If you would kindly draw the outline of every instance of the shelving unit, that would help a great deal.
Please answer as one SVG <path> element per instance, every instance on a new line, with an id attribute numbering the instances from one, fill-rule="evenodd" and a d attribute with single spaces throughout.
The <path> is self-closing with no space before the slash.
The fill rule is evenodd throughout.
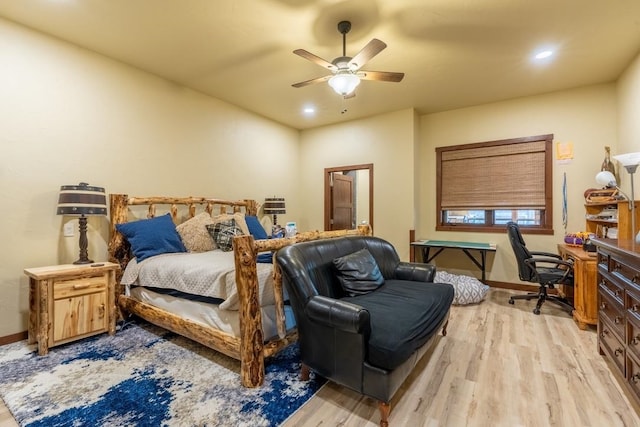
<path id="1" fill-rule="evenodd" d="M 602 237 L 602 227 L 610 228 L 617 227 L 619 239 L 628 239 L 635 235 L 638 231 L 631 232 L 631 209 L 629 209 L 629 201 L 625 200 L 597 203 L 585 203 L 586 219 L 586 224 L 585 231 L 596 235 Z M 617 212 L 617 218 L 609 219 L 592 218 L 592 216 L 600 215 L 604 209 L 615 209 Z M 635 204 L 636 228 L 640 227 L 640 202 L 636 201 Z"/>

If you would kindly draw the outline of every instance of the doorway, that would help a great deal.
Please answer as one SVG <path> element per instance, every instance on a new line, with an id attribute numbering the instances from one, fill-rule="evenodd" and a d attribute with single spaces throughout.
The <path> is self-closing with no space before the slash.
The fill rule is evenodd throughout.
<path id="1" fill-rule="evenodd" d="M 353 229 L 363 221 L 367 221 L 373 230 L 373 164 L 361 164 L 328 168 L 324 169 L 324 230 Z"/>

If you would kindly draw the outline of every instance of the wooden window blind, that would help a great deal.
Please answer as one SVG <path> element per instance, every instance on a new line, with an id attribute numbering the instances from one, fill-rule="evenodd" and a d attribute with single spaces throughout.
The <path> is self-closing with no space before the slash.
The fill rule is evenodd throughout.
<path id="1" fill-rule="evenodd" d="M 437 184 L 438 212 L 449 210 L 489 210 L 512 209 L 535 209 L 547 213 L 551 213 L 552 183 L 551 163 L 553 134 L 436 148 L 437 166 Z M 551 219 L 545 214 L 546 219 Z"/>

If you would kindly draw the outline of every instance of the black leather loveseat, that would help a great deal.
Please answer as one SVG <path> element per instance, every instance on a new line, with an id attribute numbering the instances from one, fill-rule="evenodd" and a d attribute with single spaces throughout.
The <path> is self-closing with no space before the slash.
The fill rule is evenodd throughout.
<path id="1" fill-rule="evenodd" d="M 276 257 L 297 323 L 304 378 L 311 368 L 320 375 L 379 401 L 382 427 L 388 425 L 389 405 L 390 400 L 420 359 L 434 343 L 439 329 L 446 335 L 446 327 L 454 294 L 453 286 L 446 284 L 434 284 L 435 267 L 427 264 L 401 262 L 397 253 L 390 243 L 379 238 L 368 236 L 352 236 L 307 242 L 285 247 L 278 252 Z M 376 264 L 382 277 L 378 284 L 356 294 L 339 278 L 349 278 L 349 267 L 355 253 L 355 270 L 364 266 L 358 256 L 368 251 L 373 257 L 369 269 L 375 270 Z"/>

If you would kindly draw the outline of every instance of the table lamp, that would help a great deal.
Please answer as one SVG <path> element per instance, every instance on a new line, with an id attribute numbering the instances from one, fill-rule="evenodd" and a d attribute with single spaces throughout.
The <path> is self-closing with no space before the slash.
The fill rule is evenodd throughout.
<path id="1" fill-rule="evenodd" d="M 72 264 L 88 264 L 94 261 L 88 258 L 87 221 L 87 216 L 106 215 L 107 211 L 105 189 L 101 187 L 91 186 L 86 183 L 82 182 L 77 185 L 65 185 L 61 186 L 58 200 L 57 211 L 57 215 L 74 216 L 79 216 L 79 246 L 80 250 L 79 259 Z"/>
<path id="2" fill-rule="evenodd" d="M 264 213 L 268 215 L 273 215 L 273 226 L 277 225 L 277 214 L 285 214 L 286 212 L 285 199 L 283 198 L 271 197 L 273 198 L 265 198 L 264 209 Z"/>

